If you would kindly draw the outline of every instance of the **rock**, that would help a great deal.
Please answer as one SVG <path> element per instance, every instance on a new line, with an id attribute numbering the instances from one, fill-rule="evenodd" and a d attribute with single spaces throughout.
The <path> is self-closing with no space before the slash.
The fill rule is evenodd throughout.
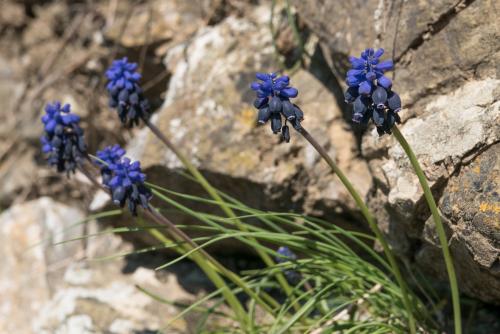
<path id="1" fill-rule="evenodd" d="M 129 48 L 138 47 L 149 44 L 156 45 L 160 43 L 171 42 L 175 43 L 183 41 L 197 30 L 200 26 L 204 24 L 204 8 L 199 3 L 182 1 L 177 0 L 168 2 L 158 0 L 151 1 L 146 4 L 137 4 L 133 6 L 125 2 L 115 8 L 115 15 L 108 15 L 108 26 L 106 30 L 106 37 L 117 41 L 124 46 Z"/>
<path id="2" fill-rule="evenodd" d="M 55 202 L 48 198 L 41 198 L 35 201 L 28 202 L 12 207 L 1 214 L 0 219 L 0 250 L 3 255 L 0 273 L 0 308 L 3 316 L 0 320 L 0 332 L 10 333 L 14 332 L 29 333 L 33 332 L 32 325 L 33 315 L 38 313 L 44 304 L 50 299 L 51 289 L 56 288 L 48 282 L 48 278 L 56 271 L 60 263 L 66 261 L 73 256 L 79 247 L 77 243 L 71 243 L 48 247 L 46 243 L 55 243 L 81 235 L 82 227 L 65 230 L 72 224 L 82 219 L 83 215 L 80 211 Z"/>
<path id="3" fill-rule="evenodd" d="M 460 269 L 459 277 L 463 291 L 489 302 L 500 302 L 500 296 L 490 292 L 490 289 L 479 292 L 479 287 L 490 284 L 496 287 L 499 283 L 494 263 L 500 254 L 498 247 L 500 236 L 491 225 L 499 216 L 485 216 L 480 213 L 481 209 L 494 211 L 499 199 L 492 194 L 499 191 L 492 154 L 499 151 L 492 145 L 500 140 L 500 103 L 498 93 L 500 80 L 490 79 L 472 81 L 453 92 L 437 97 L 424 108 L 424 116 L 408 120 L 401 128 L 401 133 L 406 137 L 422 166 L 436 197 L 441 199 L 440 209 L 446 214 L 446 226 L 450 233 L 452 249 Z M 388 190 L 386 194 L 377 193 L 388 212 L 393 245 L 401 252 L 411 256 L 410 249 L 417 249 L 417 258 L 422 267 L 430 272 L 439 273 L 445 267 L 436 265 L 436 258 L 441 255 L 439 249 L 425 247 L 421 250 L 413 242 L 418 239 L 427 241 L 435 239 L 434 229 L 428 226 L 433 222 L 417 178 L 409 162 L 400 145 L 391 137 L 378 141 L 371 140 L 375 134 L 369 134 L 365 138 L 364 144 L 374 151 L 381 149 L 380 145 L 388 145 L 388 156 L 371 159 L 370 166 L 383 188 Z M 462 176 L 471 162 L 478 160 L 489 160 L 489 168 L 476 169 L 478 179 L 487 183 L 489 191 L 488 199 L 483 199 L 482 189 L 472 185 L 468 188 L 463 188 L 471 183 L 470 177 Z M 489 221 L 491 227 L 484 232 L 481 221 Z M 475 197 L 477 202 L 481 198 L 487 202 L 471 204 Z M 470 222 L 457 225 L 458 221 Z M 453 194 L 458 191 L 459 195 L 448 195 Z"/>
<path id="4" fill-rule="evenodd" d="M 194 263 L 183 261 L 173 266 L 168 270 L 156 271 L 152 269 L 171 260 L 161 257 L 155 258 L 143 252 L 137 260 L 123 256 L 134 251 L 133 247 L 114 234 L 103 232 L 95 222 L 90 222 L 85 225 L 73 225 L 84 217 L 82 212 L 45 197 L 14 206 L 0 215 L 0 250 L 3 255 L 0 270 L 0 333 L 35 333 L 39 334 L 60 333 L 144 333 L 164 328 L 180 312 L 176 306 L 160 303 L 139 290 L 138 286 L 172 302 L 191 303 L 197 298 L 192 294 L 212 288 L 207 279 Z M 169 333 L 183 333 L 193 330 L 201 316 L 195 313 L 190 315 L 192 323 L 188 323 L 182 318 L 174 321 L 168 329 Z M 80 240 L 81 235 L 96 235 Z M 61 243 L 77 237 L 77 241 Z"/>
<path id="5" fill-rule="evenodd" d="M 492 145 L 500 140 L 500 116 L 498 68 L 500 53 L 495 35 L 497 20 L 498 4 L 484 1 L 370 1 L 331 1 L 309 0 L 293 2 L 301 19 L 305 21 L 311 32 L 319 37 L 320 45 L 327 61 L 338 81 L 333 83 L 332 91 L 345 89 L 344 78 L 348 66 L 347 55 L 357 55 L 366 47 L 384 47 L 388 56 L 395 60 L 396 68 L 393 74 L 394 89 L 402 96 L 404 110 L 400 113 L 405 124 L 400 127 L 417 155 L 442 210 L 451 239 L 452 250 L 458 263 L 461 287 L 464 292 L 486 301 L 500 303 L 498 294 L 489 292 L 498 288 L 498 276 L 495 261 L 498 261 L 498 233 L 490 226 L 485 229 L 483 221 L 498 221 L 498 217 L 484 217 L 482 210 L 495 208 L 494 195 L 487 204 L 475 203 L 462 211 L 448 208 L 461 208 L 474 197 L 477 202 L 484 193 L 466 188 L 458 195 L 450 196 L 451 187 L 458 179 L 465 182 L 464 170 L 474 159 L 491 159 Z M 430 215 L 417 179 L 399 144 L 390 136 L 379 138 L 370 130 L 362 136 L 361 145 L 363 157 L 367 159 L 375 182 L 369 198 L 370 205 L 375 212 L 379 223 L 387 232 L 393 246 L 399 253 L 417 261 L 424 269 L 446 280 L 440 252 L 428 241 L 436 238 L 431 222 Z M 486 169 L 481 169 L 480 178 L 489 179 Z M 331 12 L 336 12 L 336 20 L 331 19 Z M 468 219 L 462 214 L 469 211 Z"/>
<path id="6" fill-rule="evenodd" d="M 153 117 L 153 121 L 198 167 L 214 185 L 232 194 L 240 200 L 259 209 L 290 210 L 303 211 L 320 215 L 334 214 L 342 224 L 341 215 L 352 214 L 356 211 L 354 202 L 339 181 L 309 144 L 297 133 L 292 133 L 292 142 L 288 144 L 272 134 L 268 124 L 262 128 L 256 125 L 256 111 L 252 105 L 254 94 L 249 87 L 257 71 L 274 71 L 278 65 L 271 62 L 273 50 L 268 28 L 267 15 L 268 6 L 258 6 L 243 18 L 229 17 L 218 24 L 200 29 L 189 41 L 170 50 L 164 61 L 172 75 L 164 103 L 160 111 Z M 365 197 L 371 186 L 371 179 L 366 163 L 357 157 L 356 141 L 353 134 L 341 124 L 342 113 L 335 99 L 321 81 L 324 74 L 318 64 L 314 63 L 306 70 L 300 70 L 292 76 L 291 82 L 300 92 L 296 102 L 305 112 L 304 126 L 326 147 Z M 148 129 L 143 129 L 129 145 L 128 152 L 134 159 L 140 159 L 150 180 L 181 191 L 193 189 L 192 184 L 170 172 L 181 167 L 177 158 L 156 139 Z M 186 217 L 176 216 L 174 220 L 180 224 Z"/>
<path id="7" fill-rule="evenodd" d="M 470 82 L 454 92 L 438 97 L 425 107 L 425 116 L 418 118 L 411 119 L 401 127 L 401 131 L 411 146 L 424 169 L 431 186 L 443 179 L 447 179 L 465 162 L 472 156 L 476 155 L 479 150 L 492 144 L 500 139 L 500 103 L 498 94 L 500 85 L 500 80 L 492 79 Z M 385 160 L 381 167 L 384 173 L 390 189 L 388 200 L 390 205 L 397 206 L 398 202 L 411 201 L 411 206 L 415 206 L 423 193 L 409 161 L 400 145 L 393 139 L 388 150 L 390 159 Z M 437 132 L 436 124 L 440 125 Z"/>
<path id="8" fill-rule="evenodd" d="M 112 264 L 112 270 L 102 267 L 90 270 L 94 277 L 85 284 L 79 284 L 79 286 L 67 286 L 59 289 L 49 302 L 44 306 L 35 322 L 35 333 L 77 333 L 86 332 L 93 333 L 100 331 L 115 333 L 131 333 L 145 331 L 155 331 L 165 326 L 168 321 L 167 317 L 172 318 L 177 311 L 175 307 L 157 303 L 150 297 L 138 290 L 135 285 L 139 285 L 149 290 L 154 289 L 159 290 L 160 284 L 163 291 L 182 291 L 175 279 L 161 284 L 154 276 L 154 271 L 144 269 L 138 270 L 130 277 L 124 275 Z M 180 320 L 169 329 L 171 333 L 181 333 L 187 325 Z M 175 300 L 179 298 L 192 298 L 188 293 L 180 294 L 168 295 L 168 300 Z"/>
<path id="9" fill-rule="evenodd" d="M 25 143 L 16 143 L 12 141 L 11 136 L 12 129 L 16 115 L 13 111 L 16 101 L 20 96 L 24 90 L 25 86 L 21 81 L 14 65 L 7 59 L 0 56 L 0 98 L 4 112 L 0 116 L 0 136 L 7 139 L 0 141 L 0 206 L 6 206 L 12 202 L 14 194 L 19 191 L 28 184 L 31 184 L 31 178 L 27 175 L 32 175 L 34 167 L 31 157 L 27 152 Z"/>
<path id="10" fill-rule="evenodd" d="M 0 13 L 0 22 L 7 26 L 11 26 L 17 28 L 21 27 L 25 21 L 25 14 L 24 9 L 22 5 L 9 0 L 5 0 L 2 4 L 2 9 Z"/>
<path id="11" fill-rule="evenodd" d="M 500 298 L 500 194 L 500 144 L 496 143 L 482 152 L 469 163 L 461 168 L 458 175 L 454 175 L 450 178 L 442 196 L 440 206 L 446 222 L 449 233 L 453 235 L 450 245 L 454 259 L 461 288 L 469 294 L 488 302 L 498 302 Z M 425 223 L 424 236 L 426 243 L 417 251 L 417 263 L 428 271 L 432 270 L 443 279 L 447 278 L 438 242 L 435 236 L 432 218 Z M 439 261 L 442 265 L 436 266 L 435 261 Z"/>

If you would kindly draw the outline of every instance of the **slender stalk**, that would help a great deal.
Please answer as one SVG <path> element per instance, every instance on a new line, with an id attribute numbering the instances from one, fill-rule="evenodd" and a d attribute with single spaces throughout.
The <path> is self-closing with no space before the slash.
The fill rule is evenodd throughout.
<path id="1" fill-rule="evenodd" d="M 316 141 L 304 127 L 297 130 L 316 150 L 325 161 L 330 166 L 332 170 L 339 178 L 355 201 L 366 221 L 382 246 L 385 254 L 390 264 L 401 291 L 403 302 L 408 314 L 408 319 L 410 331 L 412 334 L 416 333 L 416 325 L 410 301 L 408 295 L 409 290 L 403 278 L 394 255 L 373 216 L 359 194 L 348 179 L 329 155 L 325 149 Z"/>
<path id="2" fill-rule="evenodd" d="M 448 275 L 450 283 L 454 316 L 455 334 L 462 334 L 461 316 L 460 301 L 458 285 L 452 257 L 450 252 L 446 235 L 439 211 L 424 173 L 411 147 L 396 125 L 392 129 L 394 136 L 402 147 L 409 159 L 418 178 L 424 193 L 424 195 L 432 215 L 442 250 Z"/>
<path id="3" fill-rule="evenodd" d="M 239 320 L 244 324 L 248 324 L 248 320 L 246 312 L 237 298 L 217 272 L 214 267 L 214 262 L 219 263 L 209 255 L 203 251 L 191 253 L 191 257 L 206 274 L 216 287 L 220 289 L 228 303 L 234 311 Z M 191 247 L 197 248 L 197 246 L 194 242 L 171 222 L 166 218 L 150 208 L 144 210 L 144 214 L 161 225 L 166 225 L 173 237 L 179 241 L 185 241 Z M 105 190 L 97 181 L 90 172 L 80 165 L 79 170 L 96 186 Z M 190 249 L 185 246 L 180 246 L 182 251 L 189 251 Z M 219 265 L 227 271 L 230 271 L 221 265 Z M 158 238 L 158 235 L 153 235 Z"/>
<path id="4" fill-rule="evenodd" d="M 237 227 L 240 231 L 248 232 L 248 228 L 244 225 L 231 208 L 227 204 L 219 194 L 218 192 L 199 171 L 178 149 L 155 125 L 151 123 L 147 118 L 142 119 L 145 123 L 160 141 L 173 152 L 185 167 L 212 198 L 217 202 L 219 206 L 228 217 L 234 220 Z M 289 285 L 282 273 L 276 273 L 275 276 L 278 282 L 288 297 L 294 299 L 293 294 L 293 290 Z M 266 266 L 271 267 L 275 265 L 274 261 L 267 253 L 260 249 L 256 248 L 256 251 L 266 265 Z M 253 238 L 249 237 L 250 241 L 257 243 L 257 241 Z M 295 303 L 297 312 L 300 308 L 300 305 Z"/>
<path id="5" fill-rule="evenodd" d="M 229 288 L 221 276 L 217 273 L 215 263 L 220 264 L 218 262 L 205 252 L 199 251 L 201 252 L 193 252 L 190 257 L 200 266 L 217 288 L 221 289 L 221 292 L 233 310 L 240 321 L 244 324 L 248 324 L 248 320 L 246 312 L 240 302 L 235 295 Z M 145 215 L 149 218 L 155 221 L 161 225 L 167 226 L 170 231 L 172 236 L 178 241 L 185 241 L 190 245 L 183 250 L 189 251 L 191 247 L 196 248 L 197 246 L 194 242 L 171 222 L 151 208 L 149 208 L 144 210 Z"/>
<path id="6" fill-rule="evenodd" d="M 256 293 L 249 289 L 240 277 L 225 267 L 202 248 L 198 252 L 203 256 L 205 261 L 207 260 L 221 273 L 242 289 L 246 293 L 254 299 L 270 313 L 273 311 Z M 199 247 L 192 239 L 165 217 L 151 208 L 144 211 L 147 216 L 158 223 L 158 224 L 167 226 L 180 241 L 184 241 L 190 245 L 191 250 Z M 273 307 L 279 307 L 278 303 L 273 299 Z M 269 302 L 269 298 L 265 297 Z M 192 254 L 198 254 L 196 252 Z"/>
<path id="7" fill-rule="evenodd" d="M 274 312 L 273 308 L 279 308 L 280 304 L 272 297 L 265 292 L 261 291 L 262 298 L 247 286 L 243 280 L 236 274 L 225 267 L 203 249 L 200 249 L 200 253 L 213 264 L 218 271 L 223 274 L 236 285 L 238 286 L 268 312 L 273 316 Z M 192 248 L 198 248 L 199 246 L 187 235 L 168 219 L 151 208 L 144 211 L 157 217 L 154 220 L 161 225 L 168 226 L 171 231 L 175 233 Z M 80 166 L 79 169 L 95 186 L 105 191 L 109 191 L 101 185 L 86 169 Z M 89 155 L 88 161 L 92 162 Z M 96 159 L 98 158 L 92 157 L 92 158 Z"/>

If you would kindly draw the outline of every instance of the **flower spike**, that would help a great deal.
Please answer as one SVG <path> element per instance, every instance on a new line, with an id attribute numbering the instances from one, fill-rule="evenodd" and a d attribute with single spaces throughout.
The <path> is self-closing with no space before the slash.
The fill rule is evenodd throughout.
<path id="1" fill-rule="evenodd" d="M 253 82 L 250 87 L 255 91 L 257 96 L 253 103 L 255 108 L 259 109 L 258 118 L 258 124 L 264 124 L 270 120 L 272 132 L 276 134 L 281 132 L 282 137 L 285 142 L 289 142 L 290 138 L 289 128 L 287 122 L 291 123 L 294 128 L 299 129 L 301 128 L 300 122 L 303 120 L 303 113 L 297 105 L 293 104 L 290 100 L 298 95 L 298 90 L 290 85 L 290 78 L 286 75 L 278 77 L 276 73 L 257 73 L 256 78 L 261 82 Z"/>
<path id="2" fill-rule="evenodd" d="M 128 208 L 133 215 L 137 215 L 137 206 L 141 206 L 144 208 L 148 208 L 152 193 L 144 184 L 146 176 L 142 171 L 138 161 L 133 162 L 128 158 L 124 157 L 126 151 L 118 145 L 109 146 L 97 153 L 98 158 L 102 160 L 95 163 L 101 168 L 102 181 L 104 186 L 110 189 L 114 203 L 123 207 L 128 201 Z"/>
<path id="3" fill-rule="evenodd" d="M 45 115 L 40 119 L 44 125 L 44 134 L 41 138 L 42 150 L 47 156 L 47 160 L 50 166 L 56 166 L 58 172 L 74 173 L 76 168 L 86 154 L 86 147 L 84 137 L 84 132 L 79 125 L 80 120 L 79 116 L 70 112 L 70 105 L 66 103 L 63 107 L 60 102 L 57 101 L 52 104 L 47 104 L 45 108 Z"/>
<path id="4" fill-rule="evenodd" d="M 141 118 L 148 117 L 150 110 L 149 101 L 144 97 L 142 89 L 140 87 L 139 82 L 141 75 L 136 72 L 137 64 L 128 62 L 126 57 L 119 60 L 115 60 L 106 72 L 108 82 L 106 87 L 109 93 L 109 103 L 110 107 L 115 108 L 122 123 L 131 127 L 138 124 Z"/>
<path id="5" fill-rule="evenodd" d="M 370 48 L 363 51 L 360 58 L 351 56 L 349 58 L 352 68 L 346 73 L 346 82 L 349 87 L 344 94 L 346 103 L 353 104 L 353 114 L 352 118 L 353 122 L 358 123 L 367 124 L 371 118 L 375 124 L 379 135 L 390 134 L 391 130 L 395 123 L 400 123 L 400 118 L 398 113 L 401 109 L 401 101 L 399 95 L 392 90 L 392 81 L 384 75 L 385 72 L 393 69 L 394 65 L 392 60 L 388 60 L 380 61 L 380 57 L 385 53 L 383 49 L 374 50 Z"/>

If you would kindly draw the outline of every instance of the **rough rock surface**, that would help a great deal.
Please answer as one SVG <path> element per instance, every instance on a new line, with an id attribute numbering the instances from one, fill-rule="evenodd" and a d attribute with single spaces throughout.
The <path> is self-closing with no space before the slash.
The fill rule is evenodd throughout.
<path id="1" fill-rule="evenodd" d="M 0 333 L 38 333 L 150 333 L 165 327 L 180 312 L 176 306 L 160 303 L 138 290 L 138 286 L 174 302 L 189 303 L 196 299 L 195 294 L 211 287 L 200 272 L 192 263 L 181 263 L 168 271 L 156 271 L 152 269 L 165 261 L 142 253 L 140 258 L 116 256 L 130 252 L 134 249 L 119 237 L 109 233 L 103 233 L 95 222 L 74 225 L 85 217 L 81 211 L 45 197 L 14 206 L 0 215 L 0 250 L 2 254 L 0 269 Z M 195 313 L 190 320 L 181 317 L 170 324 L 168 333 L 186 333 L 195 328 L 197 320 Z M 72 242 L 61 242 L 99 232 L 99 236 Z"/>
<path id="2" fill-rule="evenodd" d="M 356 54 L 366 47 L 382 47 L 390 51 L 397 64 L 393 78 L 395 90 L 401 93 L 404 105 L 402 133 L 407 137 L 422 165 L 447 222 L 453 252 L 458 264 L 458 272 L 462 291 L 487 301 L 500 303 L 498 265 L 499 253 L 499 188 L 494 155 L 499 153 L 494 144 L 500 142 L 500 85 L 499 76 L 500 46 L 498 39 L 498 3 L 485 1 L 389 1 L 385 0 L 366 2 L 357 1 L 341 2 L 311 0 L 306 1 L 294 1 L 302 18 L 318 37 L 324 54 L 338 80 L 336 84 L 338 89 L 344 88 L 343 79 L 346 68 L 347 55 Z M 428 242 L 435 239 L 422 191 L 401 146 L 390 136 L 380 139 L 371 131 L 367 131 L 362 138 L 362 153 L 369 163 L 375 186 L 370 200 L 380 222 L 388 231 L 393 244 L 400 253 L 416 259 L 418 264 L 428 271 L 437 273 L 441 257 L 440 251 Z M 475 168 L 477 180 L 472 181 L 468 166 L 482 166 L 481 160 L 489 167 Z M 334 10 L 337 20 L 330 20 Z M 487 183 L 488 190 L 484 190 L 482 181 Z M 447 277 L 440 271 L 441 278 Z"/>
<path id="3" fill-rule="evenodd" d="M 500 297 L 498 293 L 500 289 L 500 188 L 500 143 L 489 147 L 463 166 L 458 173 L 450 178 L 441 199 L 440 207 L 449 228 L 449 234 L 453 236 L 450 243 L 451 249 L 456 260 L 458 275 L 461 279 L 460 284 L 468 292 L 488 302 L 496 302 Z M 418 251 L 416 255 L 417 263 L 423 267 L 432 270 L 443 279 L 446 275 L 441 266 L 436 266 L 434 261 L 442 262 L 433 226 L 433 222 L 431 218 L 425 223 L 424 232 L 424 244 Z"/>
<path id="4" fill-rule="evenodd" d="M 0 331 L 5 333 L 16 332 L 27 333 L 31 332 L 32 318 L 50 298 L 50 292 L 53 287 L 49 285 L 48 276 L 62 263 L 74 254 L 76 244 L 65 244 L 52 248 L 46 248 L 41 245 L 37 246 L 40 242 L 59 242 L 80 235 L 82 229 L 78 227 L 68 232 L 64 232 L 65 228 L 83 218 L 83 213 L 78 210 L 54 202 L 48 198 L 41 198 L 33 202 L 28 202 L 11 208 L 0 215 L 0 245 L 2 256 L 2 263 L 0 267 L 0 306 L 2 317 L 0 317 Z"/>
<path id="5" fill-rule="evenodd" d="M 347 192 L 314 150 L 297 133 L 293 133 L 290 145 L 282 142 L 281 138 L 272 134 L 268 124 L 262 127 L 256 126 L 256 111 L 251 104 L 255 95 L 249 88 L 256 71 L 273 71 L 279 65 L 272 63 L 273 51 L 266 16 L 267 6 L 260 6 L 243 18 L 229 17 L 216 26 L 201 29 L 189 41 L 170 50 L 164 61 L 172 75 L 163 106 L 153 119 L 154 123 L 193 160 L 214 184 L 229 192 L 247 204 L 263 209 L 300 210 L 320 215 L 335 214 L 339 222 L 354 211 L 355 205 Z M 366 196 L 371 185 L 371 178 L 366 163 L 357 157 L 355 137 L 342 122 L 342 113 L 337 102 L 320 80 L 328 80 L 317 63 L 312 62 L 308 70 L 300 70 L 291 77 L 293 85 L 301 91 L 296 101 L 305 112 L 304 126 L 329 150 L 362 194 Z M 148 129 L 143 129 L 129 145 L 128 152 L 134 157 L 140 160 L 153 180 L 175 187 L 175 182 L 182 182 L 179 177 L 164 177 L 165 166 L 172 170 L 181 166 L 177 158 L 158 141 Z"/>

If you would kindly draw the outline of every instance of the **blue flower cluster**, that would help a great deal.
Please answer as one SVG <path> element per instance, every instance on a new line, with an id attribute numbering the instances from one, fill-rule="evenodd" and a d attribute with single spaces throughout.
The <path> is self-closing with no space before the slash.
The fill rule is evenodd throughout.
<path id="1" fill-rule="evenodd" d="M 257 73 L 256 78 L 262 82 L 252 82 L 251 89 L 256 91 L 257 97 L 254 102 L 254 106 L 259 110 L 258 115 L 258 124 L 265 124 L 269 119 L 271 122 L 271 128 L 274 134 L 281 132 L 283 138 L 286 142 L 290 142 L 290 131 L 287 122 L 290 122 L 295 129 L 301 129 L 300 123 L 304 117 L 302 110 L 296 105 L 290 102 L 290 98 L 295 98 L 298 94 L 298 90 L 290 85 L 290 80 L 288 76 L 282 76 L 278 77 L 276 73 Z M 285 119 L 285 123 L 283 126 L 282 115 Z"/>
<path id="2" fill-rule="evenodd" d="M 114 145 L 97 152 L 97 157 L 102 160 L 95 162 L 100 166 L 103 179 L 103 184 L 110 189 L 114 203 L 123 207 L 128 201 L 128 208 L 133 215 L 137 215 L 137 206 L 139 205 L 144 208 L 148 208 L 152 193 L 144 184 L 146 177 L 142 170 L 138 161 L 133 162 L 128 158 L 124 157 L 126 151 L 118 145 Z"/>
<path id="3" fill-rule="evenodd" d="M 150 109 L 149 101 L 144 97 L 143 92 L 138 83 L 141 77 L 136 71 L 137 67 L 137 63 L 129 63 L 127 57 L 119 60 L 115 60 L 106 72 L 108 82 L 106 87 L 109 93 L 109 105 L 117 110 L 120 119 L 123 124 L 127 124 L 131 127 L 138 124 L 140 119 L 148 117 Z"/>
<path id="4" fill-rule="evenodd" d="M 286 246 L 282 246 L 278 248 L 277 253 L 281 256 L 276 256 L 275 260 L 278 264 L 280 263 L 284 263 L 289 261 L 293 261 L 297 260 L 297 255 L 287 247 Z M 293 285 L 297 284 L 300 280 L 301 276 L 300 275 L 297 271 L 291 270 L 286 270 L 285 269 L 284 274 L 290 283 L 295 284 Z"/>
<path id="5" fill-rule="evenodd" d="M 399 95 L 392 90 L 392 81 L 384 75 L 385 72 L 393 69 L 394 65 L 392 60 L 379 61 L 384 52 L 382 49 L 375 50 L 371 48 L 363 51 L 360 58 L 351 56 L 349 59 L 352 67 L 347 73 L 346 81 L 349 86 L 344 95 L 347 103 L 353 104 L 353 122 L 367 124 L 371 118 L 375 124 L 379 135 L 390 134 L 394 124 L 400 122 L 400 118 L 397 113 L 401 110 L 401 101 Z"/>
<path id="6" fill-rule="evenodd" d="M 45 108 L 45 114 L 41 119 L 44 126 L 44 134 L 41 138 L 42 150 L 47 156 L 48 163 L 52 166 L 56 166 L 58 172 L 74 173 L 75 169 L 82 159 L 86 154 L 86 147 L 84 139 L 84 131 L 79 127 L 80 117 L 70 112 L 70 105 L 66 103 L 63 107 L 59 101 L 52 104 L 47 104 Z"/>
<path id="7" fill-rule="evenodd" d="M 117 144 L 112 146 L 108 146 L 102 150 L 97 152 L 97 156 L 100 160 L 95 161 L 100 168 L 102 179 L 104 185 L 108 186 L 109 182 L 112 178 L 113 173 L 109 166 L 109 165 L 118 163 L 125 154 L 126 152 L 122 147 Z"/>

